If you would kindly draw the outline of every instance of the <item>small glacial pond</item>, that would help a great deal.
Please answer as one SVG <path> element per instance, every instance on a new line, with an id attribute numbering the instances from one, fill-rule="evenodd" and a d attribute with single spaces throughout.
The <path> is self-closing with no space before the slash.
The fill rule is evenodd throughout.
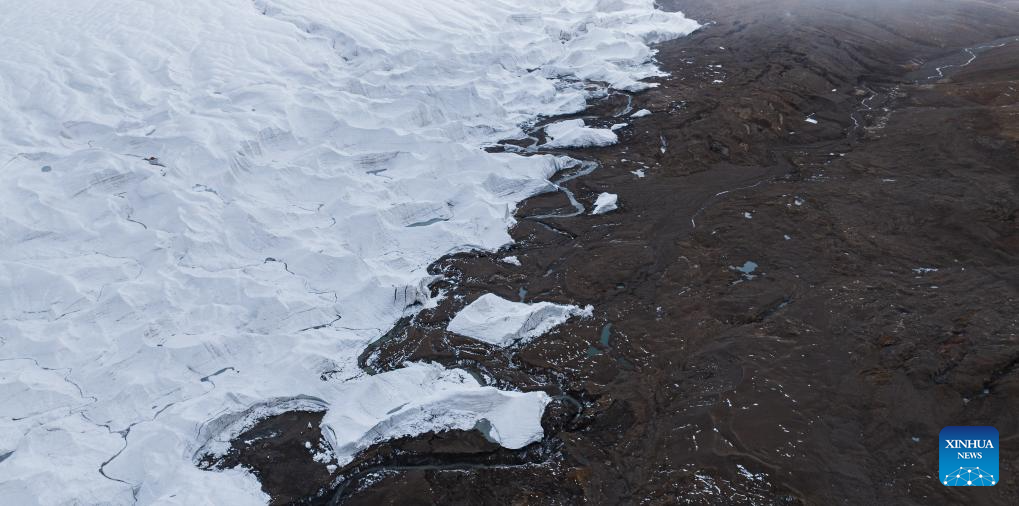
<path id="1" fill-rule="evenodd" d="M 750 261 L 746 261 L 742 266 L 736 269 L 737 270 L 744 274 L 749 275 L 753 274 L 757 270 L 758 266 L 757 262 Z"/>

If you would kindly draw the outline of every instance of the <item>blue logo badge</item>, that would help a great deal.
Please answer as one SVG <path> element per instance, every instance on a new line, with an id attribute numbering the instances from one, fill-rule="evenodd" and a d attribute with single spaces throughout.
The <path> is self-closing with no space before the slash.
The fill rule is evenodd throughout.
<path id="1" fill-rule="evenodd" d="M 993 486 L 1000 480 L 999 471 L 999 432 L 992 426 L 949 426 L 942 429 L 939 439 L 939 473 L 942 484 L 948 486 Z"/>

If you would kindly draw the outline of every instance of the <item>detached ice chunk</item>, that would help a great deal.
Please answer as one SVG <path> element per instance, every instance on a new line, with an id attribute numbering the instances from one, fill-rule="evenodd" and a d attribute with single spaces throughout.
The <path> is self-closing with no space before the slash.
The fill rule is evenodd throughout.
<path id="1" fill-rule="evenodd" d="M 338 384 L 330 397 L 330 409 L 325 413 L 323 434 L 333 450 L 338 464 L 345 465 L 360 451 L 380 441 L 407 436 L 413 436 L 432 431 L 481 429 L 488 439 L 509 449 L 517 449 L 541 440 L 544 434 L 540 419 L 551 398 L 543 392 L 524 392 L 506 391 L 482 385 L 466 371 L 459 369 L 447 369 L 437 364 L 410 363 L 404 368 L 368 377 L 361 381 Z"/>
<path id="2" fill-rule="evenodd" d="M 630 117 L 633 118 L 640 118 L 648 116 L 652 114 L 651 110 L 646 109 L 642 109 L 633 113 Z"/>
<path id="3" fill-rule="evenodd" d="M 458 313 L 447 327 L 449 331 L 499 346 L 507 346 L 520 342 L 526 342 L 547 332 L 574 316 L 586 317 L 592 315 L 593 307 L 589 305 L 584 308 L 572 305 L 562 305 L 546 302 L 540 302 L 531 304 L 512 302 L 490 293 L 481 296 Z"/>
<path id="4" fill-rule="evenodd" d="M 618 142 L 618 138 L 615 132 L 610 129 L 601 129 L 586 127 L 583 119 L 576 119 L 557 122 L 546 126 L 545 131 L 550 139 L 543 145 L 547 147 L 558 148 L 581 147 L 598 147 L 611 145 Z"/>
<path id="5" fill-rule="evenodd" d="M 618 195 L 610 193 L 601 193 L 597 198 L 595 202 L 595 206 L 592 212 L 593 215 L 603 214 L 617 209 Z M 643 177 L 641 174 L 637 177 Z"/>

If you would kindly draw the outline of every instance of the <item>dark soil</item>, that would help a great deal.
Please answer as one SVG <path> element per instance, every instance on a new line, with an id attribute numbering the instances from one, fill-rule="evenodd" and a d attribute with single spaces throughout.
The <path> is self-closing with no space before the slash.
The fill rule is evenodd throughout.
<path id="1" fill-rule="evenodd" d="M 633 99 L 633 110 L 648 108 L 655 114 L 630 121 L 617 146 L 567 153 L 600 164 L 599 170 L 565 184 L 589 208 L 600 191 L 619 194 L 620 209 L 604 215 L 533 219 L 527 217 L 571 210 L 563 192 L 538 196 L 522 204 L 508 251 L 458 255 L 437 261 L 432 270 L 446 277 L 432 288 L 460 294 L 404 323 L 361 358 L 366 371 L 392 370 L 407 360 L 432 361 L 468 369 L 500 387 L 546 391 L 556 398 L 544 418 L 547 440 L 516 452 L 499 448 L 474 432 L 433 434 L 381 444 L 330 475 L 301 445 L 319 426 L 314 413 L 266 420 L 251 431 L 277 434 L 246 445 L 240 440 L 222 466 L 247 465 L 276 501 L 360 504 L 1018 504 L 1019 499 L 1019 52 L 1019 1 L 795 0 L 677 0 L 660 2 L 697 20 L 715 22 L 690 36 L 661 46 L 658 59 L 671 76 Z M 595 318 L 572 321 L 522 348 L 503 350 L 444 331 L 453 313 L 488 291 L 509 299 L 595 305 Z M 946 425 L 994 425 L 1001 434 L 1001 482 L 995 487 L 949 488 L 938 482 L 938 432 Z M 616 122 L 627 97 L 616 94 L 584 112 L 607 124 Z M 497 260 L 509 253 L 522 260 L 520 268 Z"/>

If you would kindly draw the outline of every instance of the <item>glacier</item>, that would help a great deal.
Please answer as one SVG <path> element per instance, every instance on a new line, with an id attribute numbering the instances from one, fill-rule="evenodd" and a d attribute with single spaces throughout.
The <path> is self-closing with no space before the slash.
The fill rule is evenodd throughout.
<path id="1" fill-rule="evenodd" d="M 356 355 L 400 318 L 430 305 L 428 265 L 445 254 L 473 249 L 494 250 L 509 242 L 517 202 L 551 187 L 547 179 L 561 167 L 561 157 L 487 153 L 480 147 L 523 134 L 539 117 L 580 112 L 593 92 L 584 85 L 593 81 L 618 90 L 639 91 L 659 72 L 650 45 L 687 34 L 699 27 L 681 14 L 656 11 L 653 0 L 216 0 L 44 0 L 3 2 L 0 33 L 0 239 L 0 495 L 11 504 L 266 504 L 257 479 L 243 470 L 201 471 L 194 463 L 202 451 L 220 451 L 227 439 L 259 417 L 297 407 L 325 410 L 323 433 L 342 464 L 366 446 L 385 438 L 490 423 L 494 439 L 513 449 L 540 439 L 546 394 L 502 391 L 480 385 L 465 372 L 421 364 L 371 377 L 357 368 Z"/>

